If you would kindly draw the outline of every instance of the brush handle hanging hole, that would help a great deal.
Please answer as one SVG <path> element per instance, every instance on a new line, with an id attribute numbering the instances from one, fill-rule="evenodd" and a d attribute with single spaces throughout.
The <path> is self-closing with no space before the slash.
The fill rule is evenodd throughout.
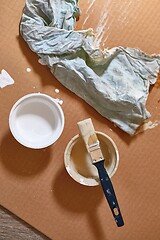
<path id="1" fill-rule="evenodd" d="M 118 208 L 115 207 L 113 210 L 114 213 L 117 217 L 119 215 L 119 211 Z"/>

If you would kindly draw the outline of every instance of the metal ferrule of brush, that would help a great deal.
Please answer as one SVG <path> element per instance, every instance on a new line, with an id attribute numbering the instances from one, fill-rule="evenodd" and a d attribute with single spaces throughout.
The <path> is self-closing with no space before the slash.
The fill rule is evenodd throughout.
<path id="1" fill-rule="evenodd" d="M 92 159 L 93 164 L 94 163 L 104 160 L 104 158 L 102 154 L 102 152 L 100 146 L 100 142 L 97 140 L 95 143 L 88 146 L 88 151 Z"/>

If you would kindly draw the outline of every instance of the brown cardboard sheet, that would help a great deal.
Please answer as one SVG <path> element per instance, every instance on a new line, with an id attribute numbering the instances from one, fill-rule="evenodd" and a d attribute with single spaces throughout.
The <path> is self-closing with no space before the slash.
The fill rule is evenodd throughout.
<path id="1" fill-rule="evenodd" d="M 37 55 L 32 52 L 19 34 L 19 23 L 25 1 L 17 1 L 1 0 L 0 17 L 0 70 L 5 69 L 14 79 L 15 83 L 0 90 L 0 204 L 5 207 L 52 239 L 59 240 L 69 240 L 73 239 L 80 240 L 110 240 L 136 240 L 153 240 L 159 239 L 160 233 L 160 172 L 160 149 L 159 145 L 160 139 L 160 125 L 132 137 L 123 132 L 100 115 L 83 101 L 65 88 L 54 78 L 47 67 L 39 64 Z M 102 48 L 106 47 L 110 48 L 119 45 L 139 48 L 148 53 L 160 53 L 160 0 L 129 0 L 86 0 L 80 0 L 81 16 L 77 24 L 77 29 L 93 28 L 98 35 L 98 39 Z M 66 145 L 71 138 L 79 132 L 76 123 L 91 116 L 96 130 L 106 133 L 116 142 L 120 156 L 120 162 L 117 172 L 112 179 L 126 225 L 121 228 L 117 228 L 100 186 L 96 187 L 87 187 L 74 182 L 67 173 L 64 167 L 63 156 Z M 21 96 L 34 92 L 41 92 L 64 101 L 62 106 L 65 116 L 65 126 L 63 134 L 57 142 L 49 148 L 38 150 L 33 150 L 23 147 L 14 139 L 9 131 L 8 118 L 11 107 Z M 152 115 L 150 122 L 160 121 L 160 90 L 157 85 L 151 88 L 147 106 Z M 54 92 L 57 87 L 61 93 Z M 31 72 L 27 72 L 27 68 L 31 68 Z"/>

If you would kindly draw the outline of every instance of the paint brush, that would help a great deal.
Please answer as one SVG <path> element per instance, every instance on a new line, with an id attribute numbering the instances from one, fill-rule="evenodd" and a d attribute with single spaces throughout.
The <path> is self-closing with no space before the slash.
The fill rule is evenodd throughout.
<path id="1" fill-rule="evenodd" d="M 121 213 L 116 196 L 112 183 L 106 170 L 104 166 L 104 159 L 103 154 L 101 150 L 99 141 L 95 132 L 95 131 L 91 118 L 87 119 L 77 123 L 80 131 L 80 133 L 85 143 L 87 150 L 90 155 L 93 165 L 97 168 L 101 185 L 109 205 L 112 213 L 116 222 L 117 226 L 120 227 L 124 225 L 124 222 Z"/>

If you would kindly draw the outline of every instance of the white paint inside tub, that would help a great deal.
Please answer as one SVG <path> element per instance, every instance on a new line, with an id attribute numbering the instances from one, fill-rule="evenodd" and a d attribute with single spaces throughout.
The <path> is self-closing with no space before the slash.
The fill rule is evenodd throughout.
<path id="1" fill-rule="evenodd" d="M 15 123 L 18 130 L 23 137 L 29 141 L 39 141 L 39 137 L 43 137 L 44 140 L 48 138 L 52 132 L 56 129 L 56 121 L 55 121 L 53 113 L 49 107 L 44 104 L 42 104 L 42 102 L 40 107 L 38 103 L 31 103 L 33 104 L 28 104 L 22 109 L 18 111 L 16 117 L 16 121 Z"/>
<path id="2" fill-rule="evenodd" d="M 17 106 L 15 110 L 12 118 L 14 118 L 14 133 L 16 136 L 17 140 L 19 140 L 23 145 L 35 148 L 39 148 L 42 146 L 44 147 L 50 145 L 50 143 L 53 143 L 54 139 L 56 140 L 58 135 L 59 137 L 62 131 L 62 127 L 63 123 L 62 123 L 60 114 L 58 111 L 57 107 L 51 102 L 45 99 L 44 98 L 42 102 L 40 98 L 36 97 L 30 99 L 26 99 L 19 104 Z"/>

